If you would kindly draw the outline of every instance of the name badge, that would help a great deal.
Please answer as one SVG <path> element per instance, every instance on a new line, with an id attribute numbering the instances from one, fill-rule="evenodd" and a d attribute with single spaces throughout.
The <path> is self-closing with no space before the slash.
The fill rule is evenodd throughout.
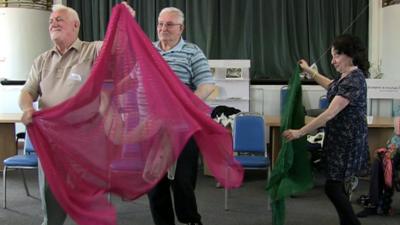
<path id="1" fill-rule="evenodd" d="M 82 81 L 82 79 L 81 75 L 75 73 L 71 73 L 69 77 L 68 78 L 69 80 Z"/>

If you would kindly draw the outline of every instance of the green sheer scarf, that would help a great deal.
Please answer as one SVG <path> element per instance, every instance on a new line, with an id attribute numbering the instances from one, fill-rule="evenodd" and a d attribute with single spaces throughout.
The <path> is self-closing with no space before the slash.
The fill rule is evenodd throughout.
<path id="1" fill-rule="evenodd" d="M 271 173 L 270 179 L 266 189 L 271 198 L 272 214 L 273 225 L 283 225 L 285 221 L 285 198 L 291 195 L 309 190 L 313 185 L 312 174 L 309 154 L 306 150 L 306 137 L 301 138 L 290 142 L 282 139 L 281 144 L 281 148 L 273 169 Z M 288 91 L 286 102 L 281 119 L 281 133 L 287 129 L 298 129 L 304 126 L 304 110 L 302 102 L 302 94 L 301 83 L 299 73 L 301 69 L 297 66 L 294 76 L 292 76 L 289 82 Z"/>

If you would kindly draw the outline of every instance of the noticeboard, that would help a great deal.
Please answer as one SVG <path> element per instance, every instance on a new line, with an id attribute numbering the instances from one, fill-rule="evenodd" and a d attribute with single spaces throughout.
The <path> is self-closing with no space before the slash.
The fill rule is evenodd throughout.
<path id="1" fill-rule="evenodd" d="M 400 80 L 379 79 L 367 79 L 367 87 L 368 89 L 367 94 L 367 98 L 372 99 L 400 99 Z"/>

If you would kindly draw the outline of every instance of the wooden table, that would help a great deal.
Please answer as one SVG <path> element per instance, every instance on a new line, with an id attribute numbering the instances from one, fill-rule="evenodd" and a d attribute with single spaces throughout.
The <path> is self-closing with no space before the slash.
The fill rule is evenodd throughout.
<path id="1" fill-rule="evenodd" d="M 21 122 L 21 118 L 22 114 L 18 113 L 0 113 L 0 171 L 2 171 L 3 167 L 3 160 L 7 158 L 16 154 L 16 150 L 15 123 L 17 122 Z"/>
<path id="2" fill-rule="evenodd" d="M 393 117 L 373 117 L 372 123 L 368 124 L 368 141 L 369 149 L 374 150 L 380 147 L 384 147 L 387 141 L 391 136 L 393 132 Z M 280 124 L 280 116 L 265 116 L 265 124 L 269 127 L 270 133 L 270 139 L 272 158 L 272 164 L 273 166 L 277 158 L 280 150 L 281 143 Z M 306 124 L 314 118 L 306 116 L 305 121 Z M 373 152 L 374 151 L 370 151 L 372 156 Z"/>

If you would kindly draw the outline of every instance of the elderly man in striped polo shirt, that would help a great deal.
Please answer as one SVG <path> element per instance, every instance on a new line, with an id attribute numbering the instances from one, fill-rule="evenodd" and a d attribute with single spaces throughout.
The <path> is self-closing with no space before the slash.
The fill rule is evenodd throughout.
<path id="1" fill-rule="evenodd" d="M 216 87 L 206 57 L 198 46 L 194 44 L 185 42 L 181 36 L 184 29 L 184 16 L 181 10 L 173 7 L 163 8 L 158 17 L 157 30 L 159 41 L 155 42 L 154 46 L 167 62 L 182 82 L 190 88 L 196 95 L 202 99 L 206 99 Z M 195 140 L 191 138 L 186 145 L 177 161 L 175 174 L 172 181 L 166 176 L 148 193 L 153 219 L 156 225 L 175 225 L 174 212 L 175 207 L 176 215 L 179 221 L 186 224 L 197 225 L 201 225 L 201 217 L 198 212 L 194 190 L 197 176 L 198 150 Z M 170 187 L 172 188 L 174 199 L 174 208 L 171 199 Z"/>

